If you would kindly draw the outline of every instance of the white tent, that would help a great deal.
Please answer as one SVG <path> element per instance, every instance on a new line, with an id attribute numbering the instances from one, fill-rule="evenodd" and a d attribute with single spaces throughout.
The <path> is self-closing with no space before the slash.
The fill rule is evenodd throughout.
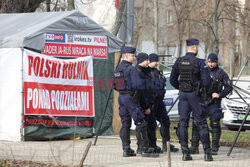
<path id="1" fill-rule="evenodd" d="M 110 33 L 83 14 L 78 11 L 72 11 L 70 12 L 30 13 L 12 14 L 0 14 L 0 28 L 1 26 L 0 35 L 0 74 L 1 78 L 0 87 L 0 140 L 9 140 L 20 141 L 22 138 L 22 122 L 23 116 L 22 93 L 23 89 L 22 76 L 22 60 L 23 48 L 26 48 L 35 51 L 41 52 L 45 44 L 45 33 L 70 33 L 75 34 L 94 35 L 107 36 L 108 53 L 119 51 L 122 41 Z"/>

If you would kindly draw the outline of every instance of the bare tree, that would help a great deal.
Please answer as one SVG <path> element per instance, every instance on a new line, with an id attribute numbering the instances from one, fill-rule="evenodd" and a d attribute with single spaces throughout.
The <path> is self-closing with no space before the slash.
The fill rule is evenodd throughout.
<path id="1" fill-rule="evenodd" d="M 117 9 L 116 13 L 117 11 L 115 22 L 112 28 L 112 33 L 117 36 L 118 33 L 121 25 L 122 23 L 122 17 L 124 12 L 126 0 L 120 0 L 119 8 L 117 8 Z"/>
<path id="2" fill-rule="evenodd" d="M 42 2 L 46 0 L 43 0 L 12 0 L 1 0 L 0 5 L 0 13 L 20 13 L 33 12 L 38 8 L 41 3 Z"/>
<path id="3" fill-rule="evenodd" d="M 176 17 L 177 34 L 178 44 L 178 50 L 177 57 L 181 57 L 182 53 L 182 46 L 184 33 L 185 27 L 186 26 L 185 21 L 186 21 L 189 14 L 188 13 L 188 0 L 172 0 L 172 2 Z"/>
<path id="4" fill-rule="evenodd" d="M 245 55 L 241 55 L 240 48 L 240 40 L 244 40 L 244 35 L 240 37 L 240 29 L 243 29 L 243 30 L 243 33 L 248 33 L 246 31 L 244 32 L 249 25 L 247 22 L 248 10 L 247 8 L 244 9 L 238 0 L 214 0 L 213 5 L 213 28 L 212 30 L 214 35 L 213 50 L 214 52 L 218 54 L 219 52 L 219 45 L 221 41 L 223 38 L 227 40 L 231 45 L 231 49 L 233 52 L 233 54 L 230 54 L 229 61 L 230 70 L 230 74 L 231 76 L 235 76 L 237 72 L 235 67 L 240 65 L 242 61 L 241 62 L 242 56 L 247 56 Z"/>
<path id="5" fill-rule="evenodd" d="M 49 12 L 50 12 L 50 10 L 51 0 L 46 0 L 46 11 Z"/>
<path id="6" fill-rule="evenodd" d="M 144 12 L 145 7 L 144 4 L 144 0 L 142 0 L 142 2 L 140 3 L 142 3 L 140 7 L 136 8 L 135 7 L 134 14 L 135 22 L 134 26 L 133 37 L 133 44 L 135 48 L 137 46 L 140 35 L 141 30 L 143 27 L 143 15 L 145 11 Z"/>
<path id="7" fill-rule="evenodd" d="M 68 10 L 70 11 L 75 9 L 75 0 L 67 0 L 68 4 Z"/>

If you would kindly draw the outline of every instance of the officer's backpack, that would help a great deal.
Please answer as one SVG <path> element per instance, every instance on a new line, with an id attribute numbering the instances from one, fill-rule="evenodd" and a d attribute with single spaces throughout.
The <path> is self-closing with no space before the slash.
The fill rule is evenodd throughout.
<path id="1" fill-rule="evenodd" d="M 119 69 L 117 67 L 116 69 L 113 73 L 113 77 L 112 75 L 113 81 L 113 88 L 118 91 L 125 90 L 126 88 L 126 80 L 124 78 L 124 72 L 128 66 L 129 65 L 125 66 L 121 69 L 117 70 Z"/>
<path id="2" fill-rule="evenodd" d="M 195 90 L 193 84 L 197 79 L 198 81 L 199 76 L 198 76 L 193 73 L 194 69 L 194 63 L 197 58 L 195 57 L 191 59 L 187 59 L 181 58 L 180 57 L 179 64 L 180 80 L 179 89 L 184 92 L 191 92 Z"/>

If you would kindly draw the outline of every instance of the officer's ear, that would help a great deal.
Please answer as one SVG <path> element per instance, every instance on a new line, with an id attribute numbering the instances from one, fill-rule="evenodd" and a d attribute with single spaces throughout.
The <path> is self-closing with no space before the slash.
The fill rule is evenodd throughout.
<path id="1" fill-rule="evenodd" d="M 197 53 L 198 51 L 198 45 L 194 45 L 194 48 Z"/>
<path id="2" fill-rule="evenodd" d="M 123 54 L 122 53 L 122 58 L 125 59 L 127 58 L 127 53 Z"/>

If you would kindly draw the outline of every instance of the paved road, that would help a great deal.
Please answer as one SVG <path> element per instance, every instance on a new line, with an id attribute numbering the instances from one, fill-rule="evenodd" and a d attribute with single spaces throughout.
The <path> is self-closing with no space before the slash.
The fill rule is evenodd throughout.
<path id="1" fill-rule="evenodd" d="M 78 165 L 85 149 L 90 140 L 93 144 L 95 138 L 87 138 L 89 139 L 75 140 L 66 140 L 46 142 L 20 142 L 0 141 L 0 159 L 32 160 L 33 161 L 49 162 L 57 164 L 70 165 Z M 157 158 L 144 158 L 140 156 L 126 158 L 122 157 L 121 142 L 119 138 L 115 137 L 99 137 L 96 146 L 92 145 L 86 158 L 84 164 L 85 166 L 98 167 L 102 166 L 105 167 L 153 167 L 163 167 L 168 166 L 167 154 L 162 154 Z M 182 155 L 180 151 L 176 153 L 171 153 L 171 161 L 172 167 L 218 167 L 250 167 L 250 149 L 238 148 L 234 148 L 234 149 L 230 157 L 225 156 L 230 148 L 222 146 L 218 156 L 214 156 L 214 162 L 205 162 L 203 159 L 203 151 L 198 155 L 193 155 L 193 161 L 185 162 L 181 161 Z M 132 148 L 136 148 L 136 140 L 132 140 Z M 177 147 L 179 147 L 179 143 L 172 143 Z M 157 145 L 161 146 L 160 141 Z"/>

